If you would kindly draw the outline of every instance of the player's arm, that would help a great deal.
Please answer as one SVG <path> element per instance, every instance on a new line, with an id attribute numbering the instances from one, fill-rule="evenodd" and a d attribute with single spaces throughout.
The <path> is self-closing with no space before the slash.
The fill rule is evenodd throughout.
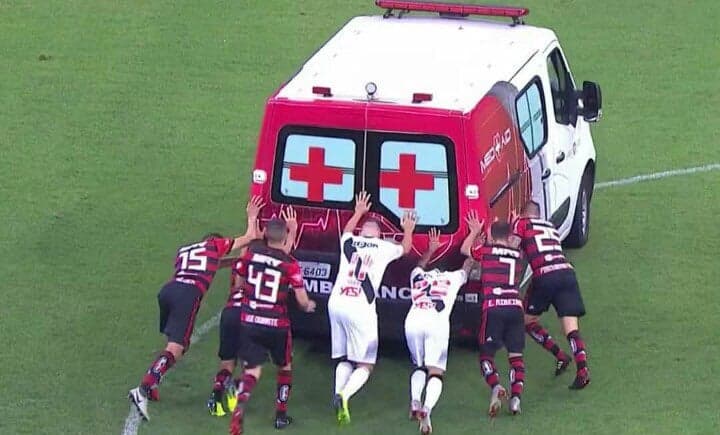
<path id="1" fill-rule="evenodd" d="M 286 209 L 281 212 L 281 216 L 285 221 L 288 229 L 288 233 L 285 244 L 283 250 L 287 255 L 292 251 L 297 234 L 298 227 L 297 218 L 297 214 L 292 206 L 288 206 Z"/>
<path id="2" fill-rule="evenodd" d="M 436 228 L 432 228 L 428 234 L 429 242 L 428 249 L 421 257 L 418 262 L 418 267 L 425 269 L 434 253 L 440 246 L 440 232 Z"/>
<path id="3" fill-rule="evenodd" d="M 476 210 L 471 210 L 466 217 L 466 221 L 469 229 L 469 233 L 461 245 L 460 250 L 462 254 L 468 257 L 472 257 L 472 249 L 475 242 L 477 238 L 481 235 L 483 227 L 483 222 L 479 220 Z"/>
<path id="4" fill-rule="evenodd" d="M 259 228 L 258 218 L 260 211 L 265 204 L 261 196 L 253 196 L 246 207 L 247 221 L 247 230 L 244 234 L 235 238 L 231 247 L 230 250 L 239 249 L 244 247 L 254 240 L 262 237 L 262 233 Z"/>
<path id="5" fill-rule="evenodd" d="M 344 228 L 344 233 L 352 233 L 359 223 L 361 219 L 370 209 L 372 204 L 369 200 L 370 196 L 367 192 L 363 191 L 356 195 L 355 200 L 355 209 L 354 213 L 350 219 L 346 224 Z"/>
<path id="6" fill-rule="evenodd" d="M 403 237 L 401 244 L 403 248 L 403 254 L 406 255 L 411 252 L 413 239 L 413 234 L 417 221 L 417 217 L 414 211 L 406 211 L 403 216 L 401 220 L 401 226 L 404 232 Z"/>

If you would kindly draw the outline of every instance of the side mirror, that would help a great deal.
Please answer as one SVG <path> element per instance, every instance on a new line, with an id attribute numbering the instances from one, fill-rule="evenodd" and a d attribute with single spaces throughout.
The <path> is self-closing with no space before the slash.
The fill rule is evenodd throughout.
<path id="1" fill-rule="evenodd" d="M 584 81 L 582 90 L 580 93 L 580 97 L 582 101 L 582 106 L 581 113 L 585 121 L 590 122 L 595 122 L 599 121 L 602 115 L 602 99 L 601 88 L 597 83 L 589 81 Z"/>

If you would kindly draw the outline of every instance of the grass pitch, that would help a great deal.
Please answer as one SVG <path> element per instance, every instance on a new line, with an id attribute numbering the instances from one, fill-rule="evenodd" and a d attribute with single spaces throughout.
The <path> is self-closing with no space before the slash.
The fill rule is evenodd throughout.
<path id="1" fill-rule="evenodd" d="M 0 384 L 5 398 L 0 404 L 0 433 L 118 434 L 129 409 L 125 397 L 163 343 L 157 329 L 156 292 L 169 274 L 175 246 L 210 230 L 229 232 L 240 230 L 254 147 L 266 97 L 349 17 L 377 11 L 370 0 L 176 1 L 37 1 L 0 0 L 1 66 L 0 71 L 0 235 L 2 291 L 0 314 Z M 720 433 L 717 395 L 719 350 L 716 284 L 720 173 L 716 172 L 601 190 L 594 197 L 591 240 L 585 249 L 572 252 L 589 312 L 583 323 L 594 383 L 579 395 L 565 389 L 571 378 L 552 379 L 552 359 L 529 342 L 524 415 L 514 419 L 504 416 L 492 424 L 485 418 L 486 392 L 472 351 L 452 351 L 444 393 L 433 417 L 436 433 L 677 434 Z M 720 161 L 720 87 L 719 27 L 720 3 L 710 0 L 689 2 L 528 0 L 529 23 L 556 29 L 577 80 L 598 80 L 605 94 L 605 119 L 593 128 L 598 154 L 598 181 Z M 295 379 L 290 408 L 297 421 L 287 433 L 320 434 L 414 433 L 416 428 L 406 421 L 408 365 L 401 350 L 381 359 L 373 380 L 352 402 L 353 425 L 337 430 L 328 404 L 332 378 L 327 354 L 312 351 L 302 342 L 296 345 Z M 153 420 L 140 428 L 143 434 L 224 434 L 228 421 L 208 416 L 205 404 L 216 365 L 217 332 L 211 331 L 182 361 L 162 385 L 162 401 L 151 408 Z M 247 433 L 271 433 L 274 380 L 268 370 L 250 406 Z M 199 324 L 217 312 L 226 296 L 227 275 L 221 272 L 201 312 Z M 557 331 L 553 317 L 544 320 Z"/>

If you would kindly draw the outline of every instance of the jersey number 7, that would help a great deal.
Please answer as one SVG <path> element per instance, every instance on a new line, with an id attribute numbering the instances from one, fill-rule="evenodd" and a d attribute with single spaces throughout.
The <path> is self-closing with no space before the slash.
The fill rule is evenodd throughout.
<path id="1" fill-rule="evenodd" d="M 280 284 L 281 272 L 277 270 L 273 269 L 256 270 L 251 264 L 248 268 L 248 273 L 247 282 L 252 285 L 254 285 L 254 296 L 256 300 L 267 302 L 272 304 L 276 303 Z"/>

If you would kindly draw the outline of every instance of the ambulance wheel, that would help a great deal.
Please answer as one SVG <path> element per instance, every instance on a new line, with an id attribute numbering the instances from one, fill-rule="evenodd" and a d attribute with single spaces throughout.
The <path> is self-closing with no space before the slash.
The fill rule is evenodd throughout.
<path id="1" fill-rule="evenodd" d="M 591 174 L 586 170 L 582 180 L 578 195 L 572 226 L 569 234 L 564 243 L 567 247 L 574 248 L 581 248 L 587 243 L 590 229 L 591 205 L 591 201 L 593 189 L 593 182 Z"/>

